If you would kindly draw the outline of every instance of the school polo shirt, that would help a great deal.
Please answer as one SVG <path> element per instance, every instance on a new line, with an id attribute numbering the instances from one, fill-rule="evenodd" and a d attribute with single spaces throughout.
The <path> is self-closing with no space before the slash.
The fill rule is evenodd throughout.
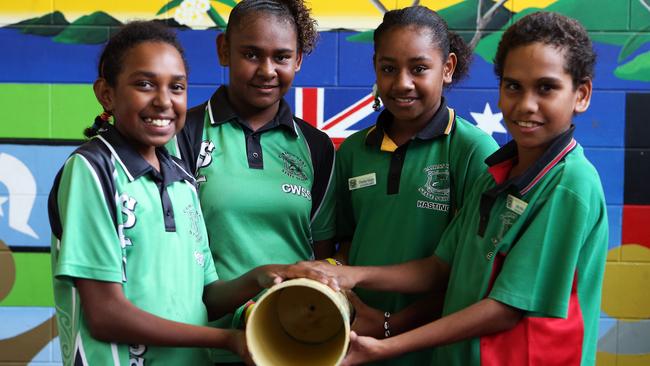
<path id="1" fill-rule="evenodd" d="M 451 274 L 442 315 L 448 315 L 488 297 L 523 311 L 525 315 L 514 329 L 494 335 L 468 340 L 437 348 L 438 365 L 595 365 L 602 282 L 608 243 L 608 228 L 604 196 L 597 171 L 585 157 L 582 147 L 573 140 L 573 128 L 556 138 L 541 158 L 522 175 L 507 180 L 508 174 L 517 156 L 517 145 L 512 141 L 487 159 L 489 170 L 478 179 L 467 202 L 442 239 L 435 254 L 451 265 Z"/>
<path id="2" fill-rule="evenodd" d="M 207 240 L 207 236 L 193 179 L 163 147 L 156 151 L 160 164 L 160 172 L 153 169 L 109 123 L 104 125 L 98 136 L 81 146 L 72 154 L 58 174 L 49 198 L 49 212 L 52 231 L 52 256 L 53 282 L 59 334 L 64 364 L 110 365 L 203 365 L 209 363 L 207 350 L 199 348 L 178 348 L 108 343 L 97 340 L 91 336 L 74 282 L 77 278 L 120 283 L 127 299 L 140 309 L 170 320 L 196 325 L 207 325 L 207 313 L 202 298 L 204 287 L 217 279 Z"/>
<path id="3" fill-rule="evenodd" d="M 263 127 L 254 132 L 232 109 L 227 97 L 227 88 L 222 86 L 213 95 L 202 110 L 201 107 L 189 111 L 186 125 L 170 148 L 180 153 L 181 158 L 193 163 L 199 186 L 199 194 L 208 231 L 210 245 L 219 277 L 226 280 L 235 278 L 257 266 L 275 263 L 287 264 L 313 258 L 312 242 L 333 238 L 335 229 L 333 185 L 334 147 L 328 136 L 305 122 L 294 117 L 287 103 L 281 99 L 278 114 Z M 220 327 L 231 327 L 230 316 L 216 323 Z M 238 360 L 230 356 L 216 359 L 222 362 Z M 193 118 L 198 109 L 201 118 Z"/>
<path id="4" fill-rule="evenodd" d="M 394 118 L 386 109 L 380 114 L 376 125 L 356 133 L 344 141 L 337 153 L 337 236 L 351 239 L 349 258 L 350 265 L 387 265 L 399 263 L 432 255 L 443 232 L 459 207 L 463 205 L 465 196 L 475 180 L 486 167 L 483 160 L 498 147 L 493 139 L 475 126 L 456 115 L 443 101 L 439 109 L 422 131 L 407 143 L 397 148 L 385 131 Z M 415 300 L 415 296 L 358 289 L 357 292 L 364 302 L 383 311 L 397 312 Z M 430 352 L 426 351 L 417 358 L 410 356 L 401 358 L 399 364 L 420 364 L 431 361 Z M 386 364 L 398 364 L 395 359 Z"/>

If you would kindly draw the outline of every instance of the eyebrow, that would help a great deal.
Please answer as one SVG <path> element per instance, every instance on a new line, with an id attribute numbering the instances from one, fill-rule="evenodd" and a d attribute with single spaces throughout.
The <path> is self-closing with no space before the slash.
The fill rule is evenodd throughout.
<path id="1" fill-rule="evenodd" d="M 148 71 L 143 71 L 139 70 L 141 71 L 137 71 L 133 72 L 130 76 L 132 77 L 137 76 L 143 76 L 149 78 L 154 78 L 159 75 L 155 73 Z M 177 75 L 172 75 L 173 80 L 184 80 L 188 77 L 184 74 L 175 74 Z"/>
<path id="2" fill-rule="evenodd" d="M 419 56 L 417 57 L 411 58 L 407 61 L 412 62 L 418 62 L 427 61 L 431 60 L 431 58 L 424 56 Z M 385 56 L 378 58 L 378 61 L 382 61 L 395 62 L 396 60 L 396 58 Z"/>
<path id="3" fill-rule="evenodd" d="M 261 48 L 253 45 L 242 45 L 241 44 L 240 49 L 251 50 L 258 52 L 263 51 L 265 51 Z M 272 53 L 295 53 L 296 51 L 295 49 L 287 48 L 279 48 L 281 49 L 276 49 L 272 50 Z"/>
<path id="4" fill-rule="evenodd" d="M 541 82 L 552 83 L 559 83 L 562 81 L 558 78 L 552 77 L 544 77 L 540 78 L 535 81 L 537 83 Z M 514 82 L 519 83 L 520 81 L 514 78 L 510 77 L 502 77 L 502 82 L 510 82 L 510 83 Z"/>

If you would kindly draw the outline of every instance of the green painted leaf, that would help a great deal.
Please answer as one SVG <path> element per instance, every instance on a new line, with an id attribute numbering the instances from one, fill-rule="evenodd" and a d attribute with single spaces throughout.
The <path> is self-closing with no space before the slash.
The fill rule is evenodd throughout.
<path id="1" fill-rule="evenodd" d="M 590 30 L 603 31 L 607 30 L 616 31 L 623 29 L 627 29 L 629 18 L 627 1 L 597 0 L 558 0 L 545 8 L 545 10 L 557 12 L 578 20 L 586 29 Z"/>
<path id="2" fill-rule="evenodd" d="M 437 11 L 438 14 L 445 19 L 450 29 L 459 30 L 467 30 L 474 31 L 476 28 L 476 12 L 478 4 L 478 0 L 467 0 Z M 510 20 L 512 13 L 501 5 L 493 14 L 489 22 L 485 25 L 484 29 L 491 30 L 500 28 Z M 484 1 L 480 12 L 483 14 L 489 10 L 493 4 L 491 1 Z"/>
<path id="3" fill-rule="evenodd" d="M 156 15 L 160 15 L 180 5 L 183 1 L 184 0 L 172 0 L 163 6 L 156 14 Z"/>
<path id="4" fill-rule="evenodd" d="M 634 80 L 641 81 L 650 82 L 650 50 L 634 58 L 630 61 L 618 67 L 614 70 L 614 74 L 619 78 L 625 80 Z"/>
<path id="5" fill-rule="evenodd" d="M 642 32 L 647 32 L 646 33 L 638 33 L 634 34 L 626 41 L 621 50 L 618 57 L 618 61 L 619 63 L 628 57 L 633 53 L 640 47 L 650 40 L 650 34 L 647 33 L 650 28 L 650 26 L 643 28 Z"/>
<path id="6" fill-rule="evenodd" d="M 211 0 L 214 1 L 227 5 L 231 7 L 234 7 L 238 4 L 233 0 Z"/>
<path id="7" fill-rule="evenodd" d="M 365 43 L 372 43 L 374 42 L 373 38 L 374 32 L 374 30 L 370 30 L 362 32 L 361 32 L 351 35 L 346 38 L 346 40 L 350 42 Z"/>
<path id="8" fill-rule="evenodd" d="M 215 9 L 211 6 L 207 13 L 211 20 L 220 28 L 224 30 L 227 24 L 225 20 L 217 13 Z"/>

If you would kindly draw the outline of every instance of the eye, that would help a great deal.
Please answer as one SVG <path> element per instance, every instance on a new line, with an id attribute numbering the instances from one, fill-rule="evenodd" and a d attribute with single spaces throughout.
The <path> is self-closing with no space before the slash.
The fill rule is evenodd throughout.
<path id="1" fill-rule="evenodd" d="M 249 60 L 253 60 L 257 59 L 257 54 L 253 52 L 249 51 L 244 53 L 244 57 Z"/>
<path id="2" fill-rule="evenodd" d="M 183 83 L 175 83 L 171 85 L 171 89 L 173 92 L 180 93 L 184 92 L 186 89 L 186 85 Z"/>
<path id="3" fill-rule="evenodd" d="M 557 88 L 554 85 L 550 84 L 542 84 L 540 85 L 539 86 L 539 90 L 541 94 L 545 94 L 549 93 L 555 89 Z"/>
<path id="4" fill-rule="evenodd" d="M 420 65 L 413 68 L 413 73 L 415 74 L 419 74 L 425 72 L 427 69 L 427 67 Z"/>
<path id="5" fill-rule="evenodd" d="M 503 82 L 503 88 L 507 91 L 516 91 L 520 90 L 520 86 L 518 83 L 514 82 Z"/>
<path id="6" fill-rule="evenodd" d="M 288 61 L 292 58 L 291 57 L 290 55 L 279 55 L 275 57 L 276 59 L 276 61 L 283 63 Z"/>
<path id="7" fill-rule="evenodd" d="M 391 65 L 381 65 L 380 68 L 381 72 L 386 73 L 391 73 L 395 71 L 395 68 Z"/>
<path id="8" fill-rule="evenodd" d="M 139 88 L 140 89 L 150 89 L 154 87 L 154 85 L 151 81 L 147 80 L 140 80 L 135 82 L 135 86 Z"/>

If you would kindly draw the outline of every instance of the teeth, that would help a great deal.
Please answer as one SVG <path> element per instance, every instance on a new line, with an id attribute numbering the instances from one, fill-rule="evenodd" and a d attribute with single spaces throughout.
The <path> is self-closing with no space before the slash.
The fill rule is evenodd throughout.
<path id="1" fill-rule="evenodd" d="M 402 103 L 409 103 L 413 101 L 415 99 L 413 98 L 395 98 L 396 101 Z"/>
<path id="2" fill-rule="evenodd" d="M 171 123 L 171 119 L 160 119 L 144 118 L 145 123 L 152 124 L 155 126 L 159 127 L 163 127 L 167 126 Z"/>
<path id="3" fill-rule="evenodd" d="M 539 123 L 527 121 L 516 121 L 515 123 L 519 126 L 521 127 L 530 128 L 540 125 Z"/>

